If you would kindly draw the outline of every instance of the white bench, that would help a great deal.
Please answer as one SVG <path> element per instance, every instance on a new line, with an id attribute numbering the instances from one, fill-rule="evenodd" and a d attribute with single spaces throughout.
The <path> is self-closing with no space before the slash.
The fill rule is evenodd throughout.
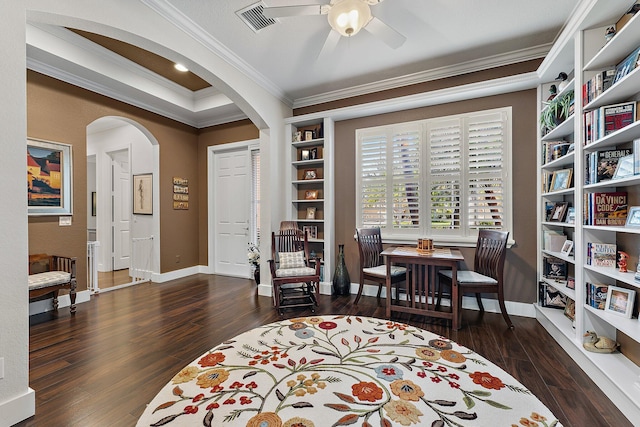
<path id="1" fill-rule="evenodd" d="M 69 294 L 71 302 L 70 308 L 71 314 L 75 314 L 76 308 L 76 258 L 65 257 L 56 255 L 38 254 L 29 256 L 29 274 L 28 278 L 29 300 L 38 300 L 51 297 L 53 298 L 53 309 L 57 311 L 58 305 L 58 293 L 60 289 L 69 289 Z"/>

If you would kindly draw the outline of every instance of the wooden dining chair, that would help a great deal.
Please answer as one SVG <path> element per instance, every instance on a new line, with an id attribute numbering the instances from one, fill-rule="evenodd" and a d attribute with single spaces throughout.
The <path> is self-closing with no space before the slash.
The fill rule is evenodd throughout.
<path id="1" fill-rule="evenodd" d="M 311 260 L 307 234 L 296 228 L 286 228 L 276 233 L 272 232 L 272 251 L 269 263 L 273 286 L 273 300 L 277 311 L 282 315 L 284 308 L 295 307 L 309 307 L 314 311 L 319 293 L 320 269 L 320 263 L 318 259 Z"/>
<path id="2" fill-rule="evenodd" d="M 364 288 L 365 281 L 373 282 L 378 285 L 377 299 L 381 294 L 382 287 L 386 285 L 387 269 L 382 256 L 380 255 L 383 250 L 380 227 L 375 228 L 364 228 L 356 229 L 356 233 L 359 252 L 359 262 L 360 266 L 359 283 L 359 289 L 354 304 L 358 304 Z M 392 286 L 399 282 L 406 281 L 406 268 L 401 266 L 391 266 L 391 278 Z M 391 298 L 391 295 L 387 295 L 386 298 Z"/>
<path id="3" fill-rule="evenodd" d="M 480 311 L 484 312 L 481 293 L 496 293 L 502 315 L 509 328 L 513 330 L 514 326 L 509 317 L 505 307 L 503 287 L 503 274 L 509 231 L 479 230 L 474 259 L 474 267 L 472 271 L 462 270 L 457 270 L 457 283 L 459 288 L 458 297 L 458 306 L 462 308 L 462 295 L 466 292 L 475 293 Z M 440 285 L 451 286 L 452 270 L 441 270 L 439 273 Z M 443 294 L 441 286 L 436 306 L 439 306 Z"/>

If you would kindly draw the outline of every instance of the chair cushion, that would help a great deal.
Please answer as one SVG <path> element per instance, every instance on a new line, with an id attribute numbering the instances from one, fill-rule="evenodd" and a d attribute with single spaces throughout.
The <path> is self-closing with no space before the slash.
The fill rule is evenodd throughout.
<path id="1" fill-rule="evenodd" d="M 383 278 L 386 277 L 387 271 L 387 266 L 383 264 L 375 267 L 365 268 L 362 271 L 368 274 Z M 406 273 L 406 268 L 398 266 L 391 266 L 391 276 L 401 275 Z"/>
<path id="2" fill-rule="evenodd" d="M 462 270 L 458 270 L 457 273 L 457 282 L 459 283 L 468 284 L 481 283 L 498 284 L 497 280 L 487 276 L 472 271 Z M 439 273 L 451 279 L 452 277 L 452 270 L 441 270 Z"/>
<path id="3" fill-rule="evenodd" d="M 312 276 L 316 274 L 316 269 L 304 266 L 300 268 L 280 268 L 276 270 L 276 277 L 286 277 L 307 276 Z"/>
<path id="4" fill-rule="evenodd" d="M 299 251 L 297 252 L 281 252 L 278 254 L 279 258 L 279 269 L 288 269 L 301 268 L 306 267 L 304 256 L 304 251 Z"/>
<path id="5" fill-rule="evenodd" d="M 44 288 L 49 286 L 53 286 L 70 282 L 71 274 L 67 272 L 61 271 L 49 271 L 51 272 L 46 272 L 34 274 L 28 276 L 28 286 L 30 290 Z"/>

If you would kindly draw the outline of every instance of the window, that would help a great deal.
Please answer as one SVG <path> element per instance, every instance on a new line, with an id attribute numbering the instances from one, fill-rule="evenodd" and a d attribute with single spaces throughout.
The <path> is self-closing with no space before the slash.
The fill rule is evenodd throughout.
<path id="1" fill-rule="evenodd" d="M 251 213 L 250 226 L 251 242 L 258 244 L 260 240 L 260 151 L 254 148 L 251 152 Z"/>
<path id="2" fill-rule="evenodd" d="M 357 227 L 380 226 L 386 240 L 415 240 L 417 236 L 427 235 L 443 243 L 475 242 L 478 228 L 511 230 L 510 177 L 511 107 L 493 110 L 358 130 L 356 134 L 357 142 Z"/>

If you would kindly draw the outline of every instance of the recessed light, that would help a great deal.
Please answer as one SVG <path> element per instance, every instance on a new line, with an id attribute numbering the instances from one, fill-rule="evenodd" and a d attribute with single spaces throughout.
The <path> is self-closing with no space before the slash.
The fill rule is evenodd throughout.
<path id="1" fill-rule="evenodd" d="M 174 66 L 176 70 L 183 72 L 187 72 L 188 70 L 189 69 L 185 66 L 179 63 L 176 63 Z"/>

